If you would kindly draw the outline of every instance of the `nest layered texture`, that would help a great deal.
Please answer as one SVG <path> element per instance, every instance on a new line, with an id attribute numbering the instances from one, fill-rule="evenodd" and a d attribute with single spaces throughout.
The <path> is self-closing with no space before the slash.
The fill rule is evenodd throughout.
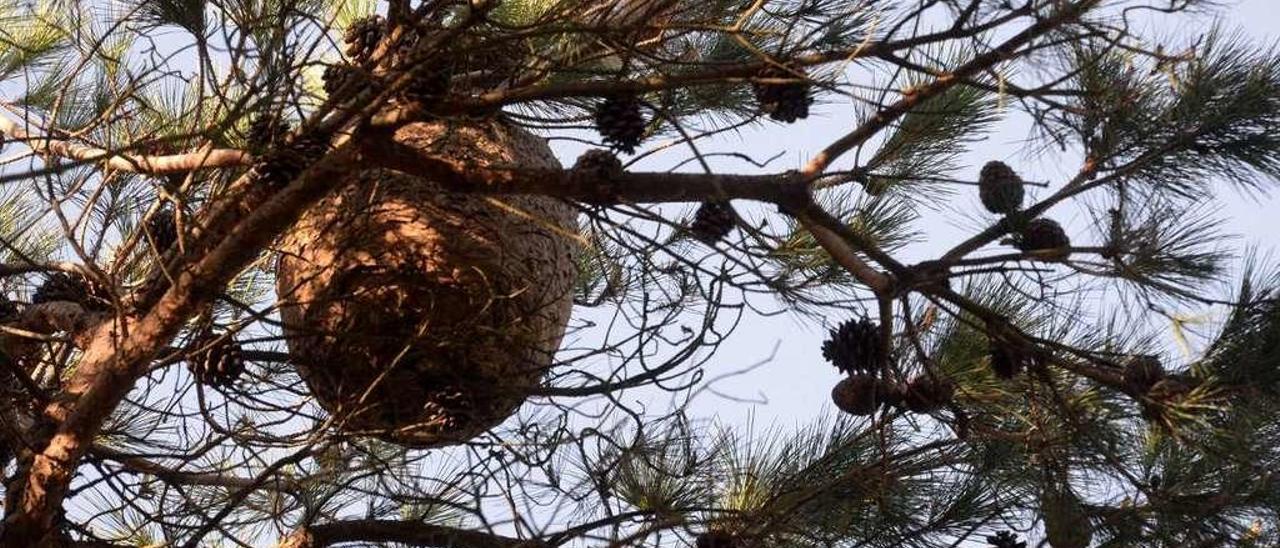
<path id="1" fill-rule="evenodd" d="M 576 221 L 572 208 L 561 200 L 537 196 L 496 197 L 447 193 L 431 181 L 382 170 L 354 173 L 342 189 L 309 211 L 281 245 L 277 284 L 290 354 L 313 394 L 342 430 L 413 447 L 435 447 L 470 440 L 509 417 L 539 384 L 562 338 L 572 307 Z M 441 123 L 418 123 L 398 130 L 396 141 L 451 158 L 465 158 L 479 166 L 560 167 L 544 140 L 496 120 L 460 126 Z"/>

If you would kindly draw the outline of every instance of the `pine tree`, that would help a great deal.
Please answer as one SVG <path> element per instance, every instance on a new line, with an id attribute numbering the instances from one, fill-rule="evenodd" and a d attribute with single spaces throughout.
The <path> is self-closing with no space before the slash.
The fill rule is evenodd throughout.
<path id="1" fill-rule="evenodd" d="M 775 547 L 1276 546 L 1280 541 L 1275 475 L 1280 449 L 1280 265 L 1226 233 L 1221 201 L 1235 192 L 1265 197 L 1280 181 L 1280 53 L 1224 29 L 1178 36 L 1216 3 L 1200 0 L 859 1 L 835 0 L 580 0 L 217 2 L 7 2 L 0 56 L 5 189 L 0 208 L 0 462 L 6 467 L 1 546 L 326 546 L 335 544 L 499 548 L 570 546 Z M 815 421 L 794 431 L 724 423 L 692 411 L 736 370 L 737 327 L 778 311 L 800 326 L 768 366 L 810 391 Z M 996 151 L 996 130 L 1013 127 L 1029 137 Z M 722 417 L 741 409 L 726 397 Z"/>

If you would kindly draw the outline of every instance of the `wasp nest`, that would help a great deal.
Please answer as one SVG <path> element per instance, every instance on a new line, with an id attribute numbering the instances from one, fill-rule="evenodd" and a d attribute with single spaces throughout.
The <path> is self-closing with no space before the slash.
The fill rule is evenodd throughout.
<path id="1" fill-rule="evenodd" d="M 465 441 L 504 421 L 531 394 L 552 362 L 570 315 L 575 251 L 570 236 L 576 233 L 575 213 L 565 202 L 542 196 L 490 196 L 448 193 L 436 182 L 381 170 L 353 173 L 346 185 L 307 212 L 282 243 L 276 281 L 290 354 L 317 401 L 333 415 L 336 428 L 412 447 L 433 447 Z M 559 168 L 544 140 L 497 120 L 462 126 L 420 122 L 397 130 L 396 141 L 436 156 L 483 166 Z"/>

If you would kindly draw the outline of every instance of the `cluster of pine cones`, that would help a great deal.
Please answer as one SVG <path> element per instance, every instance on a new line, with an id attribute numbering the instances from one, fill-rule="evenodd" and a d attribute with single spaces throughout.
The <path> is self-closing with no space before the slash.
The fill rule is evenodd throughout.
<path id="1" fill-rule="evenodd" d="M 1071 243 L 1062 226 L 1055 221 L 1046 218 L 1022 219 L 1021 209 L 1025 194 L 1025 182 L 1013 169 L 1003 162 L 993 161 L 983 166 L 979 178 L 979 197 L 985 208 L 994 213 L 1006 216 L 1006 222 L 1012 223 L 1014 230 L 1010 243 L 1022 252 L 1035 253 L 1037 257 L 1046 260 L 1063 260 L 1069 256 Z"/>
<path id="2" fill-rule="evenodd" d="M 327 66 L 323 76 L 324 89 L 329 96 L 344 99 L 369 90 L 378 90 L 381 84 L 377 75 L 381 69 L 393 74 L 409 73 L 410 81 L 400 92 L 399 99 L 404 103 L 430 107 L 455 88 L 455 78 L 470 89 L 488 88 L 518 79 L 527 57 L 523 52 L 513 51 L 514 43 L 487 43 L 485 39 L 469 35 L 458 36 L 442 44 L 429 43 L 433 38 L 430 30 L 419 26 L 402 26 L 394 34 L 387 20 L 375 15 L 356 21 L 348 28 L 343 37 L 347 62 Z M 386 51 L 377 59 L 372 58 L 381 46 Z M 390 36 L 396 36 L 395 43 L 386 43 Z"/>
<path id="3" fill-rule="evenodd" d="M 759 110 L 777 121 L 791 123 L 808 117 L 810 108 L 813 102 L 812 85 L 803 71 L 771 67 L 761 72 L 752 88 Z M 596 129 L 604 143 L 617 151 L 632 154 L 643 140 L 650 124 L 642 111 L 643 103 L 638 95 L 633 93 L 619 93 L 602 98 L 595 106 L 593 116 Z"/>
<path id="4" fill-rule="evenodd" d="M 604 143 L 617 152 L 633 154 L 642 142 L 649 130 L 649 122 L 643 112 L 643 102 L 637 94 L 621 93 L 605 97 L 595 105 L 593 116 L 596 129 Z M 753 84 L 753 91 L 760 110 L 776 120 L 791 123 L 807 117 L 813 101 L 812 89 L 803 72 L 770 68 L 758 74 L 762 81 Z M 719 242 L 730 234 L 736 225 L 737 217 L 731 205 L 726 201 L 708 201 L 700 206 L 688 227 L 690 236 L 709 245 Z M 784 80 L 776 83 L 768 80 Z"/>
<path id="5" fill-rule="evenodd" d="M 373 55 L 391 33 L 386 20 L 380 16 L 371 16 L 354 22 L 342 36 L 348 62 L 327 66 L 323 76 L 325 91 L 332 96 L 345 92 L 354 93 L 378 84 L 373 76 Z M 403 94 L 404 100 L 420 104 L 428 104 L 449 92 L 455 71 L 448 61 L 418 59 L 414 56 L 418 45 L 425 37 L 413 29 L 403 29 L 396 44 L 391 44 L 379 64 L 410 71 L 413 79 Z M 771 66 L 757 73 L 752 89 L 759 110 L 776 120 L 791 123 L 808 117 L 813 100 L 812 85 L 802 68 Z M 605 144 L 619 152 L 632 154 L 643 140 L 649 125 L 643 112 L 643 103 L 638 93 L 622 92 L 603 97 L 595 104 L 593 116 L 596 128 Z M 489 71 L 512 59 L 497 48 L 479 48 L 464 44 L 460 46 L 467 57 L 478 57 L 477 63 Z"/>
<path id="6" fill-rule="evenodd" d="M 904 383 L 885 378 L 882 373 L 887 370 L 888 350 L 884 345 L 882 328 L 870 320 L 865 318 L 845 322 L 830 332 L 830 337 L 821 345 L 824 358 L 848 376 L 832 389 L 832 399 L 836 406 L 844 412 L 861 416 L 871 415 L 881 407 L 902 407 L 914 413 L 926 414 L 935 412 L 951 402 L 955 388 L 952 382 L 927 374 L 919 375 Z"/>
<path id="7" fill-rule="evenodd" d="M 299 135 L 291 140 L 287 139 L 292 126 L 280 116 L 268 113 L 261 113 L 252 121 L 246 135 L 247 148 L 256 154 L 251 170 L 259 183 L 272 188 L 284 186 L 301 174 L 307 167 L 324 155 L 328 148 L 328 142 L 306 135 Z"/>
<path id="8" fill-rule="evenodd" d="M 323 88 L 330 97 L 341 96 L 348 97 L 380 86 L 379 80 L 373 76 L 374 70 L 373 56 L 389 33 L 388 23 L 382 16 L 373 15 L 356 21 L 344 32 L 343 41 L 348 62 L 329 65 L 322 75 Z M 418 55 L 417 46 L 424 37 L 414 29 L 406 27 L 384 57 L 386 66 L 409 72 L 412 79 L 402 91 L 400 97 L 404 102 L 416 104 L 430 104 L 448 92 L 453 77 L 451 68 L 438 63 L 430 65 Z"/>

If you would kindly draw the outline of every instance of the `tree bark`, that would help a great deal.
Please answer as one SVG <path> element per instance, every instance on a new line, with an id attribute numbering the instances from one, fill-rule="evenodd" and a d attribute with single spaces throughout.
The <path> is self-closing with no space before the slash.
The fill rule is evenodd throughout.
<path id="1" fill-rule="evenodd" d="M 67 381 L 64 389 L 42 412 L 57 428 L 36 451 L 30 463 L 7 486 L 6 518 L 0 542 L 6 547 L 57 546 L 60 540 L 55 521 L 75 472 L 100 428 L 140 377 L 148 371 L 151 362 L 176 334 L 185 321 L 212 298 L 237 273 L 255 259 L 263 248 L 298 217 L 304 209 L 323 197 L 357 160 L 350 149 L 343 147 L 330 152 L 287 187 L 272 195 L 268 189 L 249 190 L 232 202 L 205 237 L 214 239 L 197 248 L 207 249 L 174 275 L 174 283 L 162 292 L 154 304 L 138 314 L 118 316 L 94 328 L 75 373 Z"/>

